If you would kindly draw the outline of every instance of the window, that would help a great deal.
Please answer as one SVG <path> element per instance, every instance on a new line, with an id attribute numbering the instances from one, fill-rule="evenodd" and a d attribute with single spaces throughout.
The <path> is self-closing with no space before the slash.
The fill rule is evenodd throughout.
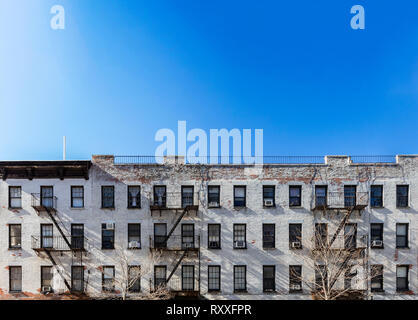
<path id="1" fill-rule="evenodd" d="M 181 233 L 182 245 L 182 249 L 190 248 L 194 248 L 195 247 L 194 242 L 194 224 L 182 224 L 181 227 Z"/>
<path id="2" fill-rule="evenodd" d="M 167 244 L 167 225 L 164 223 L 155 223 L 154 226 L 154 247 L 157 248 L 166 248 Z"/>
<path id="3" fill-rule="evenodd" d="M 370 228 L 371 232 L 370 238 L 371 240 L 371 247 L 374 248 L 383 248 L 383 223 L 372 223 Z M 382 245 L 379 244 L 381 243 Z"/>
<path id="4" fill-rule="evenodd" d="M 41 290 L 46 289 L 48 289 L 44 287 L 48 287 L 52 288 L 53 277 L 53 273 L 52 266 L 41 266 Z"/>
<path id="5" fill-rule="evenodd" d="M 326 288 L 328 288 L 328 276 L 327 267 L 324 265 L 316 265 L 315 272 L 315 284 L 316 290 L 322 291 Z"/>
<path id="6" fill-rule="evenodd" d="M 347 266 L 347 269 L 345 270 L 344 277 L 344 289 L 347 290 L 351 290 L 352 288 L 352 281 L 353 279 L 356 275 L 357 274 L 356 271 L 353 271 L 352 268 L 353 267 Z"/>
<path id="7" fill-rule="evenodd" d="M 234 290 L 235 292 L 246 291 L 246 266 L 234 266 Z"/>
<path id="8" fill-rule="evenodd" d="M 372 292 L 376 292 L 383 291 L 383 265 L 371 265 L 371 290 Z"/>
<path id="9" fill-rule="evenodd" d="M 290 186 L 289 189 L 289 205 L 290 207 L 294 207 L 301 206 L 301 186 Z"/>
<path id="10" fill-rule="evenodd" d="M 219 266 L 208 266 L 208 291 L 220 291 L 220 277 L 221 267 Z"/>
<path id="11" fill-rule="evenodd" d="M 274 207 L 275 205 L 275 186 L 263 186 L 263 205 L 266 206 L 270 207 L 270 206 Z"/>
<path id="12" fill-rule="evenodd" d="M 327 186 L 315 186 L 315 206 L 318 207 L 325 207 L 327 204 Z"/>
<path id="13" fill-rule="evenodd" d="M 301 249 L 302 247 L 302 224 L 289 224 L 289 245 L 291 249 Z"/>
<path id="14" fill-rule="evenodd" d="M 233 227 L 233 235 L 234 245 L 234 249 L 246 249 L 246 225 L 244 224 L 234 224 Z"/>
<path id="15" fill-rule="evenodd" d="M 41 224 L 41 247 L 44 248 L 52 248 L 53 246 L 53 225 L 51 224 Z"/>
<path id="16" fill-rule="evenodd" d="M 409 274 L 409 266 L 405 265 L 398 265 L 396 269 L 396 287 L 397 291 L 403 292 L 404 291 L 408 291 L 409 289 L 408 272 Z"/>
<path id="17" fill-rule="evenodd" d="M 72 266 L 71 269 L 71 290 L 74 292 L 84 292 L 84 267 L 82 266 Z"/>
<path id="18" fill-rule="evenodd" d="M 53 193 L 53 187 L 51 186 L 41 186 L 41 205 L 46 208 L 55 208 L 54 198 Z"/>
<path id="19" fill-rule="evenodd" d="M 129 266 L 129 273 L 128 278 L 129 276 L 128 283 L 128 291 L 134 293 L 140 292 L 141 290 L 141 267 L 139 266 Z"/>
<path id="20" fill-rule="evenodd" d="M 275 248 L 275 224 L 263 224 L 263 248 Z"/>
<path id="21" fill-rule="evenodd" d="M 327 246 L 327 234 L 328 236 L 327 227 L 327 223 L 316 223 L 315 226 L 315 248 L 319 249 L 320 248 L 326 248 Z"/>
<path id="22" fill-rule="evenodd" d="M 396 248 L 408 248 L 408 228 L 410 226 L 406 223 L 399 223 L 397 224 L 396 225 Z"/>
<path id="23" fill-rule="evenodd" d="M 84 249 L 84 225 L 82 224 L 72 224 L 71 227 L 71 245 L 73 249 Z"/>
<path id="24" fill-rule="evenodd" d="M 83 208 L 84 206 L 84 187 L 82 186 L 71 186 L 71 207 L 74 208 Z"/>
<path id="25" fill-rule="evenodd" d="M 378 207 L 383 207 L 383 186 L 379 185 L 372 185 L 371 188 L 371 204 L 370 202 L 371 207 L 375 207 L 380 208 Z"/>
<path id="26" fill-rule="evenodd" d="M 161 286 L 165 286 L 166 284 L 166 266 L 155 266 L 154 269 L 154 287 L 155 289 Z"/>
<path id="27" fill-rule="evenodd" d="M 221 225 L 219 224 L 208 224 L 208 248 L 211 249 L 220 249 L 221 247 Z"/>
<path id="28" fill-rule="evenodd" d="M 357 240 L 357 225 L 352 223 L 347 223 L 344 227 L 344 248 L 347 249 L 354 249 L 356 248 Z"/>
<path id="29" fill-rule="evenodd" d="M 246 186 L 234 186 L 234 207 L 245 207 L 246 205 Z"/>
<path id="30" fill-rule="evenodd" d="M 289 268 L 289 291 L 292 292 L 297 292 L 302 290 L 302 266 L 298 265 L 290 265 Z"/>
<path id="31" fill-rule="evenodd" d="M 194 291 L 194 266 L 192 265 L 182 265 L 182 291 Z"/>
<path id="32" fill-rule="evenodd" d="M 21 189 L 21 187 L 19 186 L 9 186 L 9 208 L 22 208 Z"/>
<path id="33" fill-rule="evenodd" d="M 263 266 L 263 291 L 266 292 L 271 292 L 275 291 L 275 266 Z"/>
<path id="34" fill-rule="evenodd" d="M 128 208 L 140 208 L 141 206 L 141 201 L 140 186 L 128 186 Z"/>
<path id="35" fill-rule="evenodd" d="M 113 223 L 113 228 L 109 228 L 108 224 L 107 223 L 103 223 L 102 226 L 102 249 L 114 249 L 114 236 L 115 232 L 114 228 L 114 224 Z M 110 225 L 112 225 L 111 222 Z"/>
<path id="36" fill-rule="evenodd" d="M 408 207 L 408 202 L 409 186 L 407 185 L 397 185 L 397 195 L 396 206 L 399 208 L 403 208 Z"/>
<path id="37" fill-rule="evenodd" d="M 115 275 L 115 270 L 114 266 L 103 266 L 102 281 L 102 290 L 105 292 L 113 292 L 115 289 L 115 283 L 114 279 Z"/>
<path id="38" fill-rule="evenodd" d="M 9 227 L 9 248 L 12 249 L 20 249 L 21 247 L 21 225 L 19 224 L 10 224 Z"/>
<path id="39" fill-rule="evenodd" d="M 167 197 L 166 190 L 166 186 L 154 186 L 154 205 L 157 206 L 162 207 L 166 207 L 166 195 Z"/>
<path id="40" fill-rule="evenodd" d="M 9 291 L 12 292 L 21 292 L 22 290 L 22 267 L 20 266 L 10 266 L 9 269 Z"/>
<path id="41" fill-rule="evenodd" d="M 189 206 L 193 206 L 194 202 L 193 196 L 194 192 L 194 187 L 188 186 L 182 186 L 181 190 L 182 192 L 182 208 L 185 208 Z"/>
<path id="42" fill-rule="evenodd" d="M 114 186 L 102 186 L 102 208 L 113 208 L 115 207 L 114 198 Z"/>
<path id="43" fill-rule="evenodd" d="M 128 248 L 131 249 L 140 249 L 141 247 L 141 224 L 128 224 Z"/>
<path id="44" fill-rule="evenodd" d="M 211 208 L 215 208 L 220 206 L 220 187 L 218 186 L 209 186 L 208 189 L 208 207 Z"/>
<path id="45" fill-rule="evenodd" d="M 347 207 L 354 207 L 356 204 L 356 186 L 344 186 L 344 206 Z"/>

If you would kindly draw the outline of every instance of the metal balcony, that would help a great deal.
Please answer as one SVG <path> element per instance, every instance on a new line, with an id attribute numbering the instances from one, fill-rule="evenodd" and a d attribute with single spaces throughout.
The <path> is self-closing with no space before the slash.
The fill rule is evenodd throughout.
<path id="1" fill-rule="evenodd" d="M 160 195 L 154 194 L 153 198 L 150 202 L 150 208 L 151 212 L 154 211 L 183 211 L 185 208 L 189 211 L 193 211 L 197 212 L 198 208 L 198 193 L 187 193 L 175 192 L 167 193 Z"/>
<path id="2" fill-rule="evenodd" d="M 31 237 L 31 246 L 33 250 L 38 251 L 42 251 L 46 250 L 51 251 L 87 251 L 88 241 L 84 236 L 69 236 L 65 238 L 61 236 L 43 236 L 35 235 Z"/>
<path id="3" fill-rule="evenodd" d="M 313 211 L 318 210 L 337 210 L 344 209 L 361 210 L 368 206 L 369 200 L 369 196 L 368 192 L 345 193 L 343 192 L 328 192 L 327 196 L 315 196 L 315 202 L 312 208 Z"/>
<path id="4" fill-rule="evenodd" d="M 40 193 L 31 193 L 31 205 L 38 213 L 45 212 L 56 212 L 57 210 L 57 197 L 53 196 L 49 197 L 42 197 Z"/>
<path id="5" fill-rule="evenodd" d="M 167 240 L 167 236 L 160 236 L 156 235 L 154 236 L 150 236 L 150 248 L 155 249 L 171 251 L 182 251 L 187 249 L 189 251 L 195 251 L 199 250 L 200 246 L 200 236 L 194 236 L 187 237 L 189 236 L 174 235 L 170 236 Z"/>

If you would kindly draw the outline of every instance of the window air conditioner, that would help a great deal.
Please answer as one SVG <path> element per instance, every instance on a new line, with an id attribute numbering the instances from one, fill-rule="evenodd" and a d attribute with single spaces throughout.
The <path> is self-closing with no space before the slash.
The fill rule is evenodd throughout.
<path id="1" fill-rule="evenodd" d="M 128 244 L 128 248 L 130 249 L 139 248 L 141 247 L 141 245 L 139 241 L 130 241 Z"/>
<path id="2" fill-rule="evenodd" d="M 209 248 L 218 248 L 219 246 L 218 242 L 216 241 L 210 241 L 209 244 Z"/>
<path id="3" fill-rule="evenodd" d="M 299 241 L 294 241 L 296 242 L 292 242 L 291 246 L 293 247 L 291 248 L 301 248 L 301 242 Z"/>
<path id="4" fill-rule="evenodd" d="M 42 286 L 41 290 L 43 293 L 47 293 L 52 292 L 52 287 L 50 286 Z"/>
<path id="5" fill-rule="evenodd" d="M 246 246 L 246 242 L 244 241 L 235 241 L 235 248 L 245 248 Z"/>
<path id="6" fill-rule="evenodd" d="M 292 290 L 298 291 L 301 290 L 301 285 L 291 285 L 290 288 Z"/>
<path id="7" fill-rule="evenodd" d="M 208 206 L 211 207 L 218 207 L 219 205 L 219 203 L 217 202 L 209 202 Z"/>
<path id="8" fill-rule="evenodd" d="M 381 240 L 373 240 L 372 242 L 372 246 L 375 247 L 383 247 L 383 241 Z"/>
<path id="9" fill-rule="evenodd" d="M 267 207 L 271 207 L 275 204 L 274 203 L 273 199 L 264 199 L 264 206 Z"/>
<path id="10" fill-rule="evenodd" d="M 115 223 L 111 222 L 112 223 L 106 223 L 106 229 L 109 230 L 114 230 L 115 227 Z"/>

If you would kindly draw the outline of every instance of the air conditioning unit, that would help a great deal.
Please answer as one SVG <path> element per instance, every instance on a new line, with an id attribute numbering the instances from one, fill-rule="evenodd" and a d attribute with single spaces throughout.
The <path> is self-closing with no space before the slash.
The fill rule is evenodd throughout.
<path id="1" fill-rule="evenodd" d="M 301 242 L 299 241 L 294 241 L 296 242 L 292 242 L 291 246 L 293 247 L 291 248 L 301 248 Z"/>
<path id="2" fill-rule="evenodd" d="M 244 241 L 235 241 L 235 248 L 246 248 L 246 242 Z"/>
<path id="3" fill-rule="evenodd" d="M 219 205 L 219 203 L 217 202 L 209 202 L 208 206 L 211 207 L 218 207 Z"/>
<path id="4" fill-rule="evenodd" d="M 131 249 L 137 248 L 141 248 L 141 243 L 138 241 L 130 241 L 128 244 L 128 248 Z"/>
<path id="5" fill-rule="evenodd" d="M 219 245 L 218 241 L 209 241 L 209 248 L 218 248 L 219 246 Z"/>
<path id="6" fill-rule="evenodd" d="M 42 286 L 41 290 L 43 294 L 44 293 L 48 293 L 52 292 L 52 287 L 50 286 Z"/>
<path id="7" fill-rule="evenodd" d="M 275 204 L 274 203 L 273 199 L 264 199 L 264 206 L 267 207 L 271 207 Z"/>
<path id="8" fill-rule="evenodd" d="M 194 248 L 194 243 L 192 242 L 186 242 L 182 244 L 182 247 L 185 248 Z"/>
<path id="9" fill-rule="evenodd" d="M 297 291 L 301 290 L 301 285 L 291 285 L 290 288 L 292 290 Z"/>
<path id="10" fill-rule="evenodd" d="M 112 223 L 106 223 L 106 229 L 109 230 L 114 230 L 115 228 L 115 223 L 111 222 Z"/>
<path id="11" fill-rule="evenodd" d="M 373 240 L 372 242 L 372 246 L 375 247 L 383 247 L 383 241 L 381 240 Z"/>

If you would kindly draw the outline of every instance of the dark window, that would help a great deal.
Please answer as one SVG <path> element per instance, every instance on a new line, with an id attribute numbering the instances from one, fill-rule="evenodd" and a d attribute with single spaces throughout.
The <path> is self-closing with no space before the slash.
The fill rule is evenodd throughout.
<path id="1" fill-rule="evenodd" d="M 51 224 L 41 224 L 41 247 L 44 248 L 52 248 L 53 246 L 53 225 Z"/>
<path id="2" fill-rule="evenodd" d="M 44 207 L 49 208 L 53 208 L 55 207 L 54 204 L 53 187 L 51 186 L 41 186 L 41 205 Z"/>
<path id="3" fill-rule="evenodd" d="M 234 186 L 234 207 L 245 207 L 246 205 L 246 187 L 244 186 Z"/>
<path id="4" fill-rule="evenodd" d="M 190 248 L 194 248 L 195 247 L 194 240 L 194 224 L 183 224 L 181 225 L 182 249 Z"/>
<path id="5" fill-rule="evenodd" d="M 263 248 L 275 248 L 275 224 L 263 224 Z"/>
<path id="6" fill-rule="evenodd" d="M 315 269 L 315 284 L 316 290 L 323 291 L 324 291 L 324 289 L 328 288 L 328 276 L 327 267 L 324 265 L 317 265 Z"/>
<path id="7" fill-rule="evenodd" d="M 193 206 L 194 202 L 193 196 L 194 194 L 194 187 L 190 186 L 182 186 L 181 190 L 182 192 L 182 208 L 185 208 L 189 206 Z"/>
<path id="8" fill-rule="evenodd" d="M 292 249 L 298 249 L 302 248 L 302 224 L 289 224 L 289 247 Z"/>
<path id="9" fill-rule="evenodd" d="M 371 226 L 371 233 L 370 237 L 371 241 L 371 247 L 374 248 L 379 247 L 383 247 L 383 223 L 372 223 Z"/>
<path id="10" fill-rule="evenodd" d="M 52 289 L 53 271 L 52 266 L 41 266 L 41 290 L 43 291 L 48 289 L 48 286 L 51 290 Z"/>
<path id="11" fill-rule="evenodd" d="M 105 292 L 113 292 L 115 289 L 115 270 L 114 266 L 103 266 L 102 281 L 102 290 Z"/>
<path id="12" fill-rule="evenodd" d="M 12 292 L 21 292 L 22 290 L 22 267 L 20 266 L 10 266 L 9 269 L 9 291 Z"/>
<path id="13" fill-rule="evenodd" d="M 409 224 L 405 223 L 400 223 L 396 224 L 396 247 L 399 248 L 408 248 L 408 230 Z"/>
<path id="14" fill-rule="evenodd" d="M 263 291 L 266 292 L 270 292 L 275 291 L 275 266 L 263 266 Z"/>
<path id="15" fill-rule="evenodd" d="M 155 266 L 154 269 L 154 287 L 155 289 L 161 286 L 165 286 L 166 284 L 166 266 Z"/>
<path id="16" fill-rule="evenodd" d="M 296 206 L 301 206 L 301 186 L 289 186 L 289 206 L 293 207 Z"/>
<path id="17" fill-rule="evenodd" d="M 383 291 L 383 265 L 371 265 L 371 291 Z"/>
<path id="18" fill-rule="evenodd" d="M 356 248 L 357 240 L 357 225 L 355 224 L 349 223 L 344 226 L 344 248 L 347 249 L 354 249 Z"/>
<path id="19" fill-rule="evenodd" d="M 356 204 L 356 186 L 344 186 L 344 206 L 347 207 L 354 207 Z"/>
<path id="20" fill-rule="evenodd" d="M 289 268 L 289 291 L 292 292 L 297 292 L 302 290 L 302 266 L 298 265 L 290 265 Z"/>
<path id="21" fill-rule="evenodd" d="M 82 186 L 71 186 L 71 207 L 74 208 L 83 208 L 84 206 L 84 187 Z"/>
<path id="22" fill-rule="evenodd" d="M 234 291 L 237 292 L 242 291 L 246 291 L 246 266 L 234 266 Z"/>
<path id="23" fill-rule="evenodd" d="M 219 224 L 208 224 L 208 248 L 211 249 L 220 249 L 221 247 L 221 225 Z"/>
<path id="24" fill-rule="evenodd" d="M 182 291 L 194 291 L 194 266 L 192 265 L 182 265 Z"/>
<path id="25" fill-rule="evenodd" d="M 74 292 L 84 292 L 84 267 L 82 266 L 72 266 L 71 271 L 71 290 Z"/>
<path id="26" fill-rule="evenodd" d="M 327 204 L 327 186 L 315 186 L 315 206 L 318 207 L 325 207 Z"/>
<path id="27" fill-rule="evenodd" d="M 21 248 L 21 225 L 19 224 L 10 224 L 9 227 L 9 248 L 14 249 Z"/>
<path id="28" fill-rule="evenodd" d="M 72 224 L 71 227 L 71 244 L 73 249 L 84 249 L 84 225 L 82 224 Z"/>
<path id="29" fill-rule="evenodd" d="M 371 204 L 370 202 L 371 207 L 383 207 L 383 186 L 379 185 L 372 185 L 371 188 Z"/>
<path id="30" fill-rule="evenodd" d="M 113 208 L 115 207 L 114 198 L 114 186 L 102 186 L 102 208 Z"/>
<path id="31" fill-rule="evenodd" d="M 220 289 L 220 279 L 221 267 L 219 266 L 208 266 L 208 291 L 219 291 Z"/>
<path id="32" fill-rule="evenodd" d="M 128 208 L 140 208 L 141 206 L 141 199 L 140 186 L 128 186 Z"/>
<path id="33" fill-rule="evenodd" d="M 220 187 L 218 186 L 209 186 L 208 189 L 208 206 L 209 208 L 214 207 L 219 207 L 220 205 Z"/>
<path id="34" fill-rule="evenodd" d="M 140 292 L 141 290 L 141 267 L 139 266 L 129 266 L 129 273 L 128 278 L 129 276 L 128 283 L 128 291 L 131 292 Z"/>
<path id="35" fill-rule="evenodd" d="M 128 248 L 131 249 L 140 249 L 141 247 L 141 224 L 128 224 Z"/>
<path id="36" fill-rule="evenodd" d="M 275 206 L 275 186 L 263 186 L 263 204 L 266 208 L 267 207 Z"/>
<path id="37" fill-rule="evenodd" d="M 234 224 L 233 227 L 233 235 L 234 245 L 234 249 L 240 248 L 245 249 L 246 247 L 246 225 L 244 224 Z"/>
<path id="38" fill-rule="evenodd" d="M 9 186 L 9 207 L 12 208 L 20 208 L 22 207 L 21 188 L 20 186 Z"/>
<path id="39" fill-rule="evenodd" d="M 396 203 L 397 207 L 401 208 L 408 207 L 408 202 L 409 186 L 407 185 L 398 185 L 397 188 L 397 198 Z"/>
<path id="40" fill-rule="evenodd" d="M 318 249 L 327 247 L 328 235 L 327 223 L 316 223 L 315 226 L 315 247 Z"/>
<path id="41" fill-rule="evenodd" d="M 409 289 L 408 272 L 409 274 L 409 266 L 405 265 L 398 265 L 396 269 L 396 287 L 397 291 L 408 291 Z"/>
<path id="42" fill-rule="evenodd" d="M 114 234 L 115 236 L 114 224 L 112 223 L 103 223 L 102 226 L 102 249 L 114 249 Z"/>
<path id="43" fill-rule="evenodd" d="M 154 226 L 154 247 L 157 248 L 165 248 L 167 245 L 167 225 L 164 223 L 155 223 Z"/>
<path id="44" fill-rule="evenodd" d="M 154 205 L 157 206 L 162 207 L 166 207 L 166 196 L 167 198 L 166 190 L 166 186 L 154 186 Z"/>
<path id="45" fill-rule="evenodd" d="M 351 290 L 352 288 L 352 281 L 353 279 L 356 275 L 356 271 L 354 271 L 348 266 L 344 273 L 344 289 L 347 290 Z"/>

